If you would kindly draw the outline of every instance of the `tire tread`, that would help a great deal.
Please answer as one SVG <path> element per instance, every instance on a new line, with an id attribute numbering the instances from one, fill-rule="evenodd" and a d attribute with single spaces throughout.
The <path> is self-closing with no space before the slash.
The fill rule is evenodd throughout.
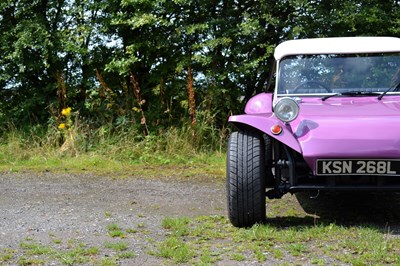
<path id="1" fill-rule="evenodd" d="M 227 194 L 229 219 L 234 226 L 241 227 L 246 227 L 265 221 L 265 164 L 263 140 L 262 136 L 253 132 L 233 132 L 228 142 L 227 163 Z"/>

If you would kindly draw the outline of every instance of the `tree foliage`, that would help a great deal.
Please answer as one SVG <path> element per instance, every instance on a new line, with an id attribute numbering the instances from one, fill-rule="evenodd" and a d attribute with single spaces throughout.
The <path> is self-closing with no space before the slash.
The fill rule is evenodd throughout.
<path id="1" fill-rule="evenodd" d="M 183 124 L 193 119 L 194 107 L 198 119 L 223 128 L 230 113 L 240 113 L 245 101 L 255 94 L 265 90 L 273 73 L 273 50 L 276 45 L 287 39 L 314 37 L 374 35 L 400 36 L 400 1 L 367 1 L 287 0 L 273 1 L 213 0 L 209 1 L 189 0 L 48 0 L 20 1 L 5 0 L 0 3 L 0 121 L 3 125 L 11 122 L 17 125 L 32 124 L 46 124 L 50 118 L 58 117 L 62 109 L 68 106 L 76 110 L 94 126 L 106 123 L 128 123 L 139 128 L 145 125 L 152 129 Z"/>

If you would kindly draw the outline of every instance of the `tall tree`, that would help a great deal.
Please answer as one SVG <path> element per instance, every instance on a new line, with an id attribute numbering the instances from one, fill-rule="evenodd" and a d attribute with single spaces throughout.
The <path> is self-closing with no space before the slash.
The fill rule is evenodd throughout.
<path id="1" fill-rule="evenodd" d="M 331 1 L 325 0 L 310 1 L 294 0 L 296 7 L 295 15 L 293 20 L 294 30 L 294 37 L 299 38 L 311 37 L 356 36 L 363 36 L 367 35 L 372 36 L 400 36 L 400 20 L 398 15 L 400 10 L 400 2 L 397 0 L 386 1 L 370 0 L 365 1 L 359 0 L 343 1 L 335 0 Z"/>
<path id="2" fill-rule="evenodd" d="M 273 51 L 276 45 L 287 39 L 314 37 L 368 35 L 381 35 L 400 36 L 399 1 L 356 0 L 342 1 L 314 0 L 235 1 L 221 0 L 202 1 L 198 0 L 50 0 L 21 1 L 5 0 L 0 3 L 0 114 L 0 121 L 13 121 L 19 124 L 38 122 L 44 123 L 55 109 L 68 106 L 80 109 L 80 113 L 97 125 L 104 123 L 130 121 L 140 125 L 144 120 L 149 127 L 175 125 L 194 120 L 194 112 L 200 118 L 220 127 L 225 125 L 229 113 L 241 112 L 244 104 L 251 96 L 264 90 L 271 85 L 270 80 L 274 73 Z"/>
<path id="3" fill-rule="evenodd" d="M 49 104 L 50 95 L 54 92 L 52 86 L 54 82 L 52 69 L 58 68 L 58 63 L 57 54 L 54 50 L 57 40 L 57 32 L 54 26 L 58 23 L 60 18 L 57 14 L 62 8 L 63 1 L 55 1 L 50 3 L 46 0 L 42 0 L 33 2 L 29 1 L 8 1 L 2 2 L 0 13 L 3 18 L 0 23 L 1 33 L 1 45 L 0 49 L 3 55 L 0 60 L 2 67 L 1 83 L 3 84 L 1 92 L 3 97 L 2 106 L 2 114 L 8 117 L 14 117 L 20 122 L 30 120 L 31 122 L 38 121 L 42 121 L 46 114 L 44 110 Z"/>
<path id="4" fill-rule="evenodd" d="M 0 5 L 0 25 L 1 33 L 0 50 L 3 55 L 0 59 L 2 70 L 0 77 L 1 93 L 2 100 L 0 113 L 8 120 L 13 120 L 19 123 L 24 122 L 46 122 L 53 105 L 57 104 L 60 82 L 67 89 L 61 97 L 65 97 L 70 100 L 64 104 L 75 105 L 83 104 L 88 90 L 94 87 L 95 65 L 100 66 L 103 58 L 107 53 L 107 42 L 111 41 L 112 35 L 102 31 L 101 24 L 105 19 L 106 15 L 102 10 L 104 2 L 91 0 L 66 0 L 14 1 L 3 1 Z"/>

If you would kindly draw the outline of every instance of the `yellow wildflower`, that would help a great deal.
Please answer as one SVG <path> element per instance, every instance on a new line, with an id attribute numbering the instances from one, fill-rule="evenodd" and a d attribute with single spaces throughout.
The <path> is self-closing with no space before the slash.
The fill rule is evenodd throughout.
<path id="1" fill-rule="evenodd" d="M 59 124 L 58 128 L 61 129 L 65 129 L 66 128 L 66 124 L 64 123 L 60 123 L 62 124 Z"/>
<path id="2" fill-rule="evenodd" d="M 67 116 L 69 116 L 71 112 L 72 109 L 69 107 L 67 108 L 62 109 L 62 115 Z"/>

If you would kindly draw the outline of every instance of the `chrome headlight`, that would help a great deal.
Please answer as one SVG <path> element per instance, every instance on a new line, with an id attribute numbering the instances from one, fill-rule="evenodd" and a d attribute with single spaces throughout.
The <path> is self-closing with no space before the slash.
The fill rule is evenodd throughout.
<path id="1" fill-rule="evenodd" d="M 299 111 L 299 107 L 298 103 L 294 100 L 290 98 L 283 98 L 277 102 L 274 108 L 274 112 L 277 117 L 282 121 L 286 123 L 286 122 L 290 122 L 297 118 Z"/>

